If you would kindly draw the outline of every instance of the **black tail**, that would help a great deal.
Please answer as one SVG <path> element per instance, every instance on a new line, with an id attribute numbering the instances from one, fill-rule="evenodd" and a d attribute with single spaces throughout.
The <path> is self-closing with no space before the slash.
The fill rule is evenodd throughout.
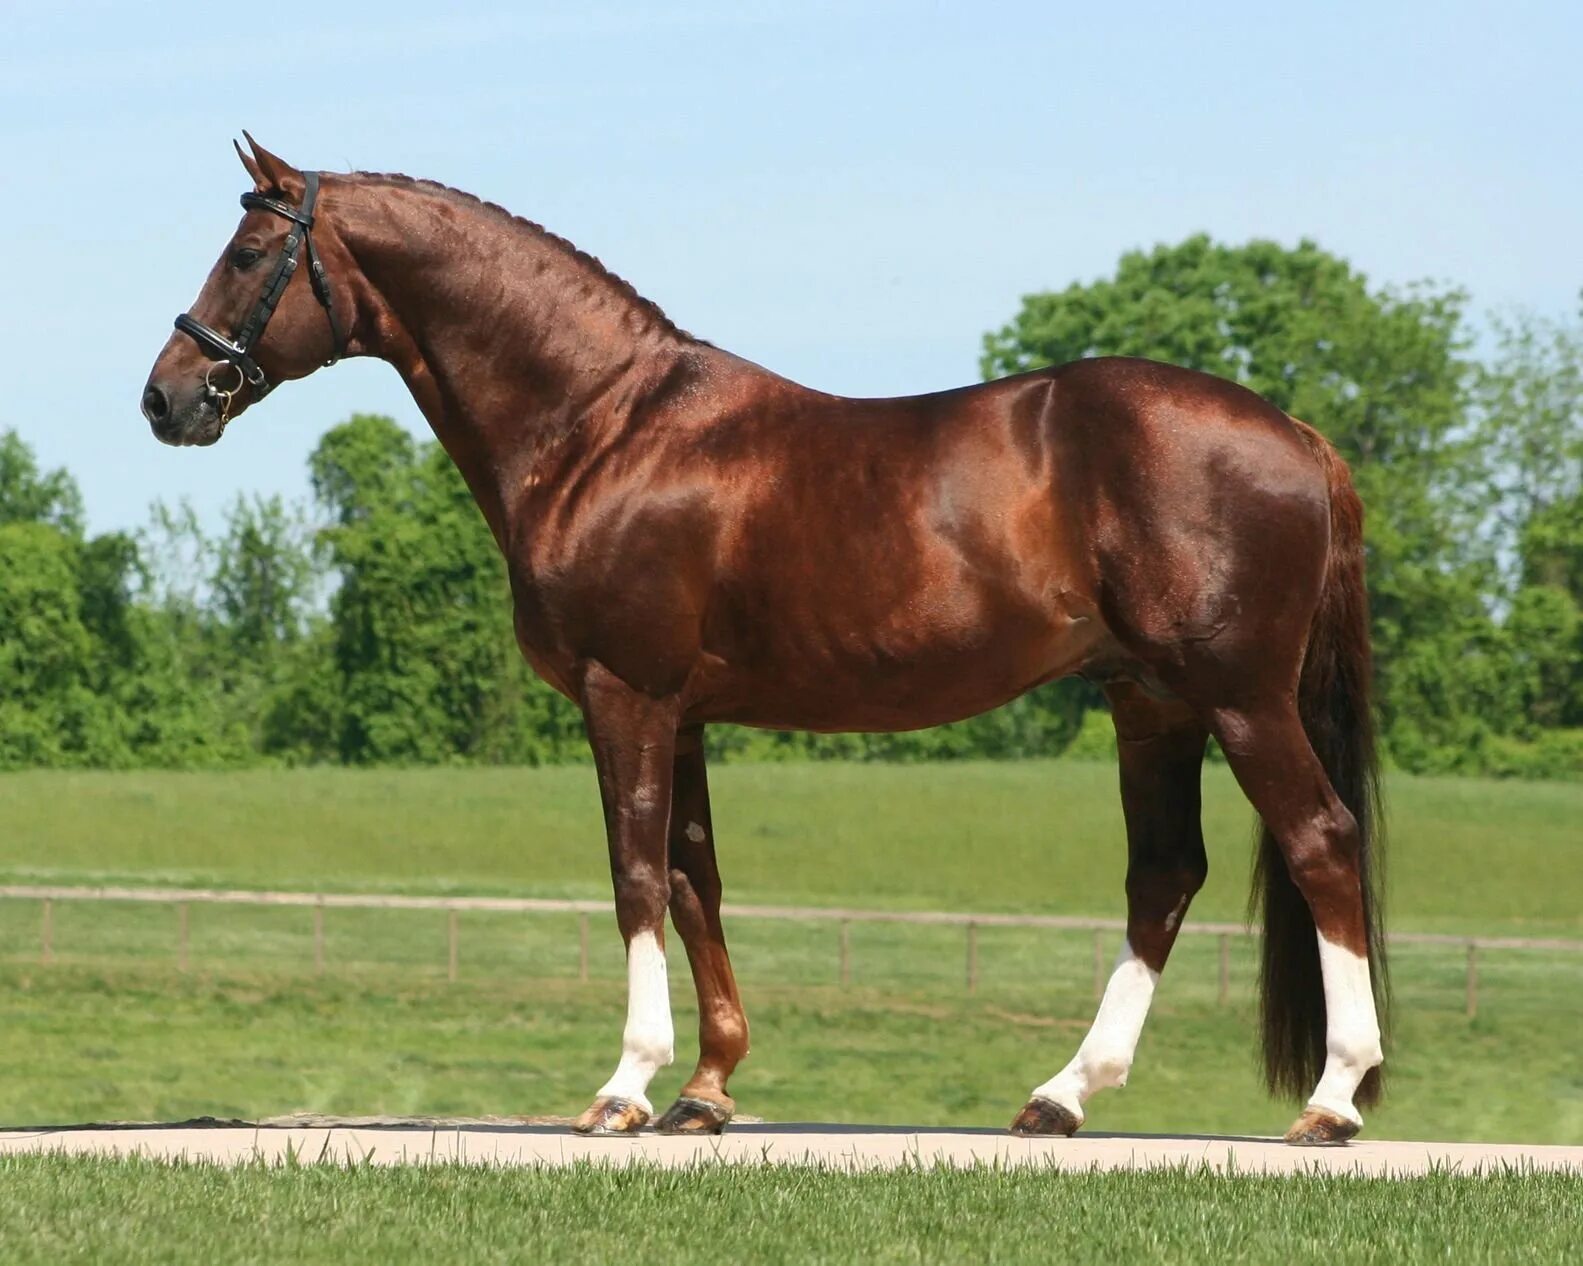
<path id="1" fill-rule="evenodd" d="M 1378 773 L 1371 710 L 1371 662 L 1362 534 L 1363 511 L 1343 459 L 1319 434 L 1300 422 L 1296 423 L 1325 468 L 1330 489 L 1331 543 L 1324 592 L 1314 618 L 1300 681 L 1299 710 L 1305 731 L 1335 790 L 1357 821 L 1360 837 L 1359 863 L 1370 969 L 1383 1032 L 1389 994 L 1380 904 L 1376 889 L 1381 861 Z M 1319 1079 L 1325 1060 L 1325 1007 L 1315 925 L 1308 906 L 1293 881 L 1274 837 L 1261 825 L 1250 905 L 1264 911 L 1260 993 L 1266 1082 L 1274 1094 L 1304 1099 Z M 1378 1067 L 1366 1076 L 1354 1099 L 1362 1107 L 1377 1102 L 1382 1091 Z"/>

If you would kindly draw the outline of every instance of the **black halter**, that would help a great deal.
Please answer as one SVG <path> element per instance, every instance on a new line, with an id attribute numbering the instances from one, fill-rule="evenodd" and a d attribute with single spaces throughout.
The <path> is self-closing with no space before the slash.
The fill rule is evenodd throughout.
<path id="1" fill-rule="evenodd" d="M 240 196 L 243 209 L 268 211 L 292 222 L 279 256 L 257 302 L 233 338 L 229 338 L 185 312 L 174 319 L 175 329 L 189 335 L 205 350 L 234 366 L 240 378 L 232 391 L 222 391 L 205 379 L 211 396 L 220 398 L 222 426 L 229 412 L 230 397 L 245 383 L 253 387 L 257 399 L 274 389 L 252 354 L 296 269 L 300 249 L 306 244 L 310 281 L 314 295 L 327 314 L 335 348 L 326 365 L 332 364 L 344 354 L 344 336 L 336 317 L 326 274 L 311 237 L 320 173 L 310 172 L 304 174 L 305 190 L 300 209 L 284 201 L 251 191 Z"/>

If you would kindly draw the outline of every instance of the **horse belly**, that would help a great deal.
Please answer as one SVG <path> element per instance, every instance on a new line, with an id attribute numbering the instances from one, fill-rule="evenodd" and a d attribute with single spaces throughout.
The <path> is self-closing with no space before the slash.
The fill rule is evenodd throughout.
<path id="1" fill-rule="evenodd" d="M 878 619 L 840 622 L 826 612 L 799 625 L 788 616 L 767 626 L 757 646 L 749 636 L 741 654 L 709 656 L 695 683 L 700 717 L 764 728 L 828 731 L 894 731 L 916 729 L 962 720 L 998 707 L 1038 685 L 1080 670 L 1110 638 L 1093 607 L 1066 589 L 1031 602 L 1026 594 L 983 593 L 953 595 L 953 601 L 903 606 Z"/>

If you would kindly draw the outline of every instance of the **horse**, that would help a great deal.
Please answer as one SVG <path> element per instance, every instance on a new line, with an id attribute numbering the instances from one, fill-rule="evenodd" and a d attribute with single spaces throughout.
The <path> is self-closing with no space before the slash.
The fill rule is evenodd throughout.
<path id="1" fill-rule="evenodd" d="M 653 1120 L 649 1081 L 675 1054 L 663 939 L 666 910 L 688 956 L 700 1010 L 695 1072 L 654 1126 L 662 1132 L 720 1132 L 736 1111 L 727 1083 L 748 1050 L 749 1030 L 726 945 L 702 734 L 709 723 L 818 731 L 902 731 L 970 718 L 1062 676 L 1083 675 L 1104 692 L 1115 724 L 1128 853 L 1126 938 L 1090 1029 L 1067 1064 L 1033 1091 L 1010 1125 L 1017 1135 L 1072 1135 L 1096 1091 L 1125 1084 L 1155 987 L 1208 864 L 1200 823 L 1200 770 L 1212 735 L 1261 822 L 1252 899 L 1262 910 L 1260 1012 L 1267 1085 L 1303 1105 L 1285 1141 L 1314 1146 L 1349 1140 L 1380 1093 L 1385 960 L 1374 864 L 1379 848 L 1361 505 L 1342 457 L 1315 431 L 1231 380 L 1136 358 L 1093 358 L 936 394 L 864 400 L 817 392 L 689 335 L 596 260 L 538 225 L 444 185 L 393 174 L 301 172 L 246 136 L 236 150 L 253 182 L 239 226 L 156 359 L 140 403 L 155 436 L 169 445 L 209 445 L 274 387 L 349 355 L 391 363 L 468 485 L 508 565 L 516 640 L 532 669 L 581 709 L 597 773 L 629 995 L 619 1063 L 573 1128 L 629 1135 Z"/>

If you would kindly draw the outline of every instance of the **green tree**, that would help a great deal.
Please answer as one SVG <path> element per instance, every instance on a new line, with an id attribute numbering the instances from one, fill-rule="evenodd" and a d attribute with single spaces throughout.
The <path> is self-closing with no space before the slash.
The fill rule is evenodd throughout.
<path id="1" fill-rule="evenodd" d="M 86 729 L 84 713 L 93 709 L 89 678 L 90 638 L 82 622 L 77 594 L 75 542 L 62 531 L 44 522 L 0 524 L 0 765 L 10 767 L 67 763 L 75 753 L 69 732 Z"/>
<path id="2" fill-rule="evenodd" d="M 1525 312 L 1493 319 L 1491 331 L 1494 350 L 1477 375 L 1477 395 L 1480 423 L 1477 437 L 1484 476 L 1482 487 L 1498 545 L 1517 561 L 1521 582 L 1556 584 L 1583 598 L 1583 535 L 1579 500 L 1583 490 L 1583 314 L 1573 323 L 1548 320 Z"/>
<path id="3" fill-rule="evenodd" d="M 136 633 L 135 661 L 117 683 L 117 697 L 126 722 L 129 741 L 138 764 L 174 768 L 207 768 L 248 764 L 256 758 L 250 713 L 238 705 L 230 686 L 231 663 L 212 604 L 216 547 L 189 504 L 153 504 L 148 524 L 137 536 L 139 561 L 132 612 Z"/>
<path id="4" fill-rule="evenodd" d="M 321 536 L 340 582 L 331 601 L 335 671 L 339 686 L 339 755 L 348 762 L 545 761 L 582 753 L 584 746 L 576 710 L 529 674 L 515 643 L 504 562 L 462 479 L 438 443 L 416 443 L 389 418 L 361 414 L 328 432 L 310 461 L 315 491 L 333 519 Z"/>
<path id="5" fill-rule="evenodd" d="M 0 431 L 0 523 L 39 523 L 54 526 L 71 537 L 80 537 L 83 529 L 83 512 L 80 492 L 71 476 L 63 469 L 47 472 L 41 471 L 31 450 L 14 430 Z"/>
<path id="6" fill-rule="evenodd" d="M 238 498 L 228 512 L 224 532 L 216 545 L 212 586 L 215 610 L 237 652 L 268 656 L 278 647 L 290 646 L 306 634 L 318 595 L 321 570 L 316 561 L 311 528 L 301 515 L 291 513 L 279 496 Z"/>
<path id="7" fill-rule="evenodd" d="M 106 692 L 109 678 L 130 652 L 125 575 L 132 557 L 125 537 L 115 536 L 83 540 L 81 496 L 67 471 L 41 471 L 31 451 L 14 432 L 0 433 L 0 766 L 114 764 L 124 759 L 115 710 Z"/>
<path id="8" fill-rule="evenodd" d="M 1583 318 L 1569 323 L 1519 313 L 1493 322 L 1494 353 L 1479 372 L 1479 443 L 1483 477 L 1479 482 L 1489 513 L 1489 534 L 1506 583 L 1499 597 L 1510 605 L 1505 624 L 1520 706 L 1519 722 L 1525 737 L 1536 738 L 1540 731 L 1583 726 Z"/>

